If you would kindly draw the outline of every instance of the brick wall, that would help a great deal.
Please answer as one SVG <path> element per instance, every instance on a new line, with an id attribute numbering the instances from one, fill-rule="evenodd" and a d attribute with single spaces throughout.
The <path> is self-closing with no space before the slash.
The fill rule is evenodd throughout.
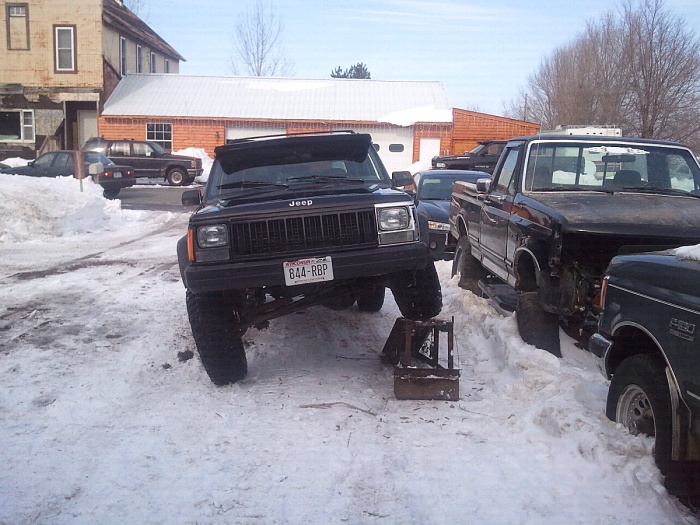
<path id="1" fill-rule="evenodd" d="M 453 127 L 449 154 L 461 154 L 474 148 L 480 140 L 506 140 L 518 136 L 536 134 L 540 128 L 538 124 L 455 108 L 453 112 Z"/>

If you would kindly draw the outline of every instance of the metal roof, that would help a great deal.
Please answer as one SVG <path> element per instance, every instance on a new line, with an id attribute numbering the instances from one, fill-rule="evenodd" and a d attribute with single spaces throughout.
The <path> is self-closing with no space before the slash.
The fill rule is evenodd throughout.
<path id="1" fill-rule="evenodd" d="M 123 78 L 105 104 L 102 116 L 126 116 L 255 119 L 274 120 L 313 120 L 386 122 L 404 126 L 419 122 L 452 122 L 452 115 L 442 83 L 435 81 L 393 81 L 346 79 L 306 79 L 279 77 L 248 77 L 192 76 L 176 74 L 129 74 Z"/>

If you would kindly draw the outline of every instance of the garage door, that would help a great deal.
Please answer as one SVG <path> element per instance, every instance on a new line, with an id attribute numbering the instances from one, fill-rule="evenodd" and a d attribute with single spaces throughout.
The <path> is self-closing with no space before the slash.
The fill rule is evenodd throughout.
<path id="1" fill-rule="evenodd" d="M 389 174 L 395 171 L 409 170 L 413 156 L 413 128 L 360 128 L 354 130 L 360 133 L 369 133 L 381 159 Z M 339 129 L 348 129 L 348 127 L 338 128 Z"/>
<path id="2" fill-rule="evenodd" d="M 278 127 L 235 127 L 231 126 L 226 128 L 226 143 L 232 140 L 257 136 L 280 134 L 285 134 L 285 129 Z"/>

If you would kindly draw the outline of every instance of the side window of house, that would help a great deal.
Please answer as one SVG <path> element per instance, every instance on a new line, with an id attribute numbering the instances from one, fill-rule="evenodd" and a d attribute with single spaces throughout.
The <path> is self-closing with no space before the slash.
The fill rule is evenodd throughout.
<path id="1" fill-rule="evenodd" d="M 120 36 L 120 72 L 122 77 L 127 74 L 127 43 L 126 38 Z"/>
<path id="2" fill-rule="evenodd" d="M 54 40 L 55 62 L 55 71 L 58 73 L 73 73 L 77 72 L 76 57 L 75 51 L 76 45 L 76 30 L 75 26 L 54 26 Z"/>
<path id="3" fill-rule="evenodd" d="M 0 139 L 4 142 L 34 142 L 35 138 L 34 117 L 33 110 L 7 110 L 9 111 L 0 110 Z"/>
<path id="4" fill-rule="evenodd" d="M 496 190 L 503 193 L 514 193 L 514 178 L 515 168 L 517 163 L 519 151 L 518 149 L 510 149 L 508 152 L 496 182 Z"/>
<path id="5" fill-rule="evenodd" d="M 171 152 L 172 150 L 172 123 L 147 123 L 146 134 L 147 140 L 158 143 L 164 150 Z"/>
<path id="6" fill-rule="evenodd" d="M 142 73 L 143 71 L 142 54 L 142 46 L 138 45 L 136 47 L 136 72 L 138 73 Z"/>
<path id="7" fill-rule="evenodd" d="M 150 73 L 156 73 L 156 57 L 155 53 L 151 52 L 150 55 Z"/>
<path id="8" fill-rule="evenodd" d="M 29 27 L 28 4 L 11 3 L 6 5 L 6 23 L 7 45 L 8 50 L 29 50 Z"/>

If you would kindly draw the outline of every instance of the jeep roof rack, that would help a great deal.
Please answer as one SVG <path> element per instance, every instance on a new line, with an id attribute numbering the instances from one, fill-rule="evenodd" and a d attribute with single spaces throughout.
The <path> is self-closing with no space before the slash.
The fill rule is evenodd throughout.
<path id="1" fill-rule="evenodd" d="M 318 130 L 318 131 L 286 133 L 275 134 L 256 136 L 230 140 L 224 145 L 240 144 L 248 142 L 254 142 L 264 139 L 287 137 L 335 134 L 356 134 L 355 130 Z"/>

